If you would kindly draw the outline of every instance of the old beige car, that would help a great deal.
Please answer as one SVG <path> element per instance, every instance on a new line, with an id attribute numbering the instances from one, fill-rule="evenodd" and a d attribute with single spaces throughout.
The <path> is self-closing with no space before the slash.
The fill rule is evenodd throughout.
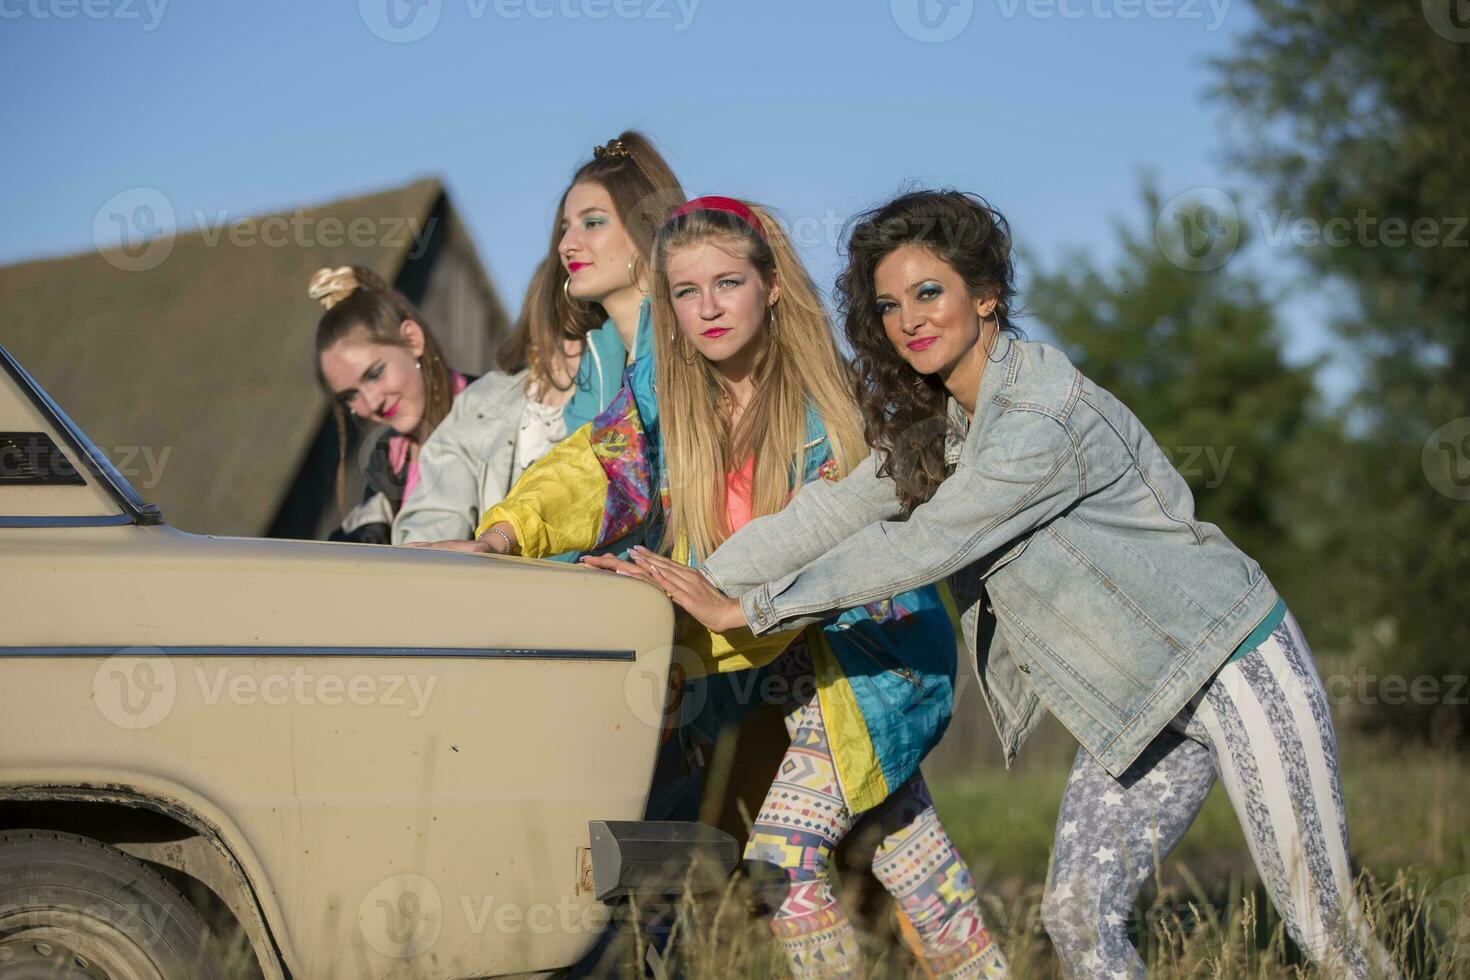
<path id="1" fill-rule="evenodd" d="M 629 579 L 547 563 L 370 546 L 199 536 L 178 531 L 136 493 L 8 353 L 0 348 L 0 876 L 0 977 L 206 977 L 220 974 L 204 923 L 237 922 L 262 976 L 273 978 L 459 978 L 553 971 L 575 962 L 594 944 L 609 917 L 602 898 L 661 882 L 646 856 L 682 859 L 698 839 L 714 840 L 728 866 L 735 842 L 696 824 L 642 824 L 667 690 L 673 612 L 663 594 Z"/>

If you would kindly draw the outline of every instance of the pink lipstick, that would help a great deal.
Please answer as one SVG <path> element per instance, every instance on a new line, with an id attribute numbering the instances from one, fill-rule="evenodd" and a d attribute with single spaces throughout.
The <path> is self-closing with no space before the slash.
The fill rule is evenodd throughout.
<path id="1" fill-rule="evenodd" d="M 912 340 L 906 345 L 909 350 L 916 352 L 925 350 L 939 339 L 935 336 L 931 336 Z"/>

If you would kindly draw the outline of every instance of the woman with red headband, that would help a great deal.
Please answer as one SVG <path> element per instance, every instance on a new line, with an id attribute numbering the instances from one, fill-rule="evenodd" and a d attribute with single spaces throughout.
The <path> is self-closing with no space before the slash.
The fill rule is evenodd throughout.
<path id="1" fill-rule="evenodd" d="M 693 565 L 751 518 L 779 511 L 807 481 L 840 479 L 867 454 L 858 415 L 819 295 L 782 230 L 764 209 L 725 197 L 689 201 L 660 228 L 654 246 L 653 306 L 654 356 L 633 364 L 613 405 L 530 468 L 507 499 L 487 512 L 478 529 L 479 550 L 536 556 L 640 542 Z M 830 622 L 756 642 L 748 629 L 713 635 L 683 620 L 678 642 L 691 677 L 764 671 L 764 682 L 745 686 L 779 700 L 792 742 L 750 833 L 745 858 L 774 911 L 772 926 L 796 976 L 855 976 L 863 969 L 854 931 L 830 888 L 828 863 L 835 845 L 868 813 L 885 831 L 872 868 L 917 930 L 928 968 L 943 977 L 1003 977 L 1005 961 L 984 926 L 969 870 L 940 824 L 918 764 L 939 740 L 950 718 L 956 657 L 952 602 L 943 590 L 928 586 L 840 616 Z M 598 567 L 628 573 L 634 566 L 607 556 L 583 560 Z M 688 702 L 697 685 L 685 689 L 684 717 L 701 712 Z"/>

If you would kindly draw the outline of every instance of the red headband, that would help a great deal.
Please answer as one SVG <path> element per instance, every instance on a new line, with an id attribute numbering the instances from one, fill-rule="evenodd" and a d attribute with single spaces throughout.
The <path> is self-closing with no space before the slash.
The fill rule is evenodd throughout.
<path id="1" fill-rule="evenodd" d="M 760 220 L 752 210 L 740 201 L 733 198 L 721 196 L 703 196 L 688 201 L 674 210 L 670 216 L 670 220 L 697 210 L 720 211 L 735 215 L 752 229 L 763 241 L 766 236 Z"/>

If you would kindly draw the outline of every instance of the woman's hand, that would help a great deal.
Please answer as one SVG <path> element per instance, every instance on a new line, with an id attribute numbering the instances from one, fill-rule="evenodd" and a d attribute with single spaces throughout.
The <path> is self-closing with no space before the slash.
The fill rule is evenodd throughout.
<path id="1" fill-rule="evenodd" d="M 454 540 L 434 542 L 411 543 L 407 546 L 470 553 L 501 554 L 510 554 L 516 539 L 514 526 L 507 522 L 498 522 L 489 528 L 476 541 Z"/>
<path id="2" fill-rule="evenodd" d="M 730 598 L 715 588 L 697 570 L 659 555 L 640 546 L 635 546 L 629 553 L 637 567 L 650 574 L 651 578 L 645 579 L 665 591 L 672 600 L 711 631 L 722 632 L 748 625 L 738 599 Z"/>
<path id="3" fill-rule="evenodd" d="M 482 542 L 471 540 L 447 540 L 434 542 L 414 542 L 403 545 L 405 547 L 472 553 L 486 553 L 490 551 L 489 547 Z"/>
<path id="4" fill-rule="evenodd" d="M 655 580 L 651 572 L 644 569 L 631 561 L 622 559 L 610 555 L 586 555 L 579 558 L 579 563 L 600 569 L 640 580 L 656 586 L 663 590 L 662 586 Z"/>

